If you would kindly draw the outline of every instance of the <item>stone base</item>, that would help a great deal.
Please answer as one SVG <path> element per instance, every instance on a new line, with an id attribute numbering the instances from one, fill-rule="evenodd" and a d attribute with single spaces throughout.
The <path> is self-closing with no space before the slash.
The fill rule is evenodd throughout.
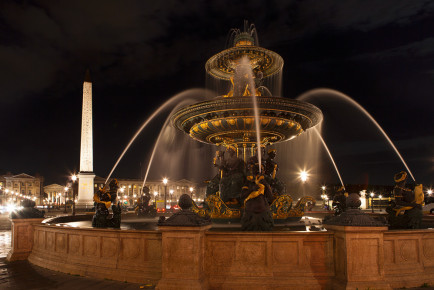
<path id="1" fill-rule="evenodd" d="M 179 280 L 181 279 L 166 279 L 162 278 L 158 283 L 155 289 L 168 290 L 196 290 L 208 289 L 209 287 L 205 280 L 200 281 L 198 280 L 190 280 L 182 279 L 182 281 Z"/>
<path id="2" fill-rule="evenodd" d="M 26 260 L 32 251 L 34 235 L 34 231 L 33 224 L 40 224 L 45 218 L 35 218 L 33 219 L 12 219 L 12 230 L 11 249 L 8 254 L 6 260 L 10 262 L 20 260 Z"/>
<path id="3" fill-rule="evenodd" d="M 6 258 L 7 261 L 10 262 L 22 260 L 27 260 L 29 256 L 30 252 L 15 252 L 12 250 L 14 249 L 10 250 Z"/>
<path id="4" fill-rule="evenodd" d="M 95 174 L 91 172 L 80 172 L 78 175 L 78 192 L 77 199 L 76 208 L 92 208 L 94 203 L 93 198 L 94 193 L 95 189 L 94 186 L 94 182 Z"/>
<path id="5" fill-rule="evenodd" d="M 368 289 L 380 289 L 384 290 L 393 289 L 389 284 L 389 283 L 382 281 L 351 281 L 353 282 L 344 281 L 334 280 L 332 284 L 332 289 L 337 290 L 347 290 Z"/>

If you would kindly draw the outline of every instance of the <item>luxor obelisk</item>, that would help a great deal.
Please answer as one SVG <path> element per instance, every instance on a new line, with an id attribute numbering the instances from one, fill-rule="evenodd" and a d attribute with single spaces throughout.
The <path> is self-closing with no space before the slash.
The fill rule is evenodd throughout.
<path id="1" fill-rule="evenodd" d="M 93 207 L 94 181 L 95 175 L 93 172 L 93 145 L 92 122 L 92 83 L 90 79 L 90 74 L 88 69 L 85 75 L 83 86 L 82 124 L 81 137 L 80 164 L 80 171 L 78 175 L 79 181 L 77 207 Z"/>

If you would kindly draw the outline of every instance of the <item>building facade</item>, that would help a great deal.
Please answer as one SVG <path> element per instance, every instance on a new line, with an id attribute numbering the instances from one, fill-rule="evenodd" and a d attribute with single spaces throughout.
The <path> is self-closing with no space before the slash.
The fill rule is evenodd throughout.
<path id="1" fill-rule="evenodd" d="M 52 184 L 50 185 L 44 186 L 44 190 L 45 196 L 44 203 L 48 203 L 50 204 L 55 203 L 59 203 L 64 202 L 65 188 L 66 187 L 58 184 Z"/>
<path id="2" fill-rule="evenodd" d="M 152 202 L 164 202 L 165 193 L 166 193 L 167 205 L 173 205 L 177 204 L 179 197 L 183 194 L 189 194 L 198 203 L 202 202 L 205 196 L 206 186 L 184 179 L 176 181 L 172 181 L 168 180 L 166 187 L 162 181 L 147 181 L 146 185 L 150 190 L 151 197 Z M 125 179 L 117 178 L 119 183 L 118 198 L 124 205 L 133 206 L 142 194 L 142 190 L 143 180 L 139 179 Z M 65 186 L 57 184 L 52 184 L 44 187 L 45 196 L 44 203 L 56 204 L 60 203 L 60 204 L 64 203 L 65 190 Z M 103 188 L 105 183 L 105 179 L 101 177 L 97 176 L 94 179 L 94 193 L 100 188 Z M 66 194 L 67 200 L 72 199 L 72 193 L 70 189 Z"/>
<path id="3" fill-rule="evenodd" d="M 34 200 L 36 204 L 40 204 L 43 198 L 42 193 L 43 195 L 43 186 L 44 178 L 41 176 L 32 176 L 25 173 L 22 173 L 17 175 L 8 174 L 2 176 L 0 180 L 1 184 L 1 189 L 0 204 L 5 205 L 9 203 L 19 203 L 23 199 L 28 198 Z"/>
<path id="4" fill-rule="evenodd" d="M 173 205 L 177 204 L 179 197 L 183 194 L 189 194 L 197 202 L 202 202 L 205 196 L 205 186 L 185 179 L 174 181 L 168 180 L 166 185 L 161 181 L 147 181 L 145 185 L 150 189 L 150 194 L 153 202 L 164 202 L 165 196 L 167 201 L 167 205 Z M 133 205 L 137 198 L 142 195 L 142 190 L 143 180 L 139 179 L 118 179 L 120 187 L 118 195 L 120 200 L 129 205 Z"/>

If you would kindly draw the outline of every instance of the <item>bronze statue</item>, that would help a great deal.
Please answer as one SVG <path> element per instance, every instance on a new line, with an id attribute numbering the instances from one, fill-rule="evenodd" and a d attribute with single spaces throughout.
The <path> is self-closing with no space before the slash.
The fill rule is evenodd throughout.
<path id="1" fill-rule="evenodd" d="M 332 205 L 333 209 L 334 207 L 335 213 L 334 215 L 337 216 L 341 214 L 346 211 L 346 202 L 348 195 L 348 194 L 343 186 L 341 186 L 338 190 L 336 194 L 333 199 Z"/>
<path id="2" fill-rule="evenodd" d="M 407 176 L 407 172 L 403 171 L 398 173 L 394 176 L 395 185 L 394 189 L 395 201 L 391 203 L 392 204 L 385 209 L 388 214 L 388 221 L 390 225 L 390 228 L 405 228 L 416 229 L 421 227 L 422 217 L 422 205 L 424 200 L 424 196 L 422 188 L 422 185 L 417 185 L 414 191 L 406 187 Z"/>
<path id="3" fill-rule="evenodd" d="M 274 149 L 269 149 L 267 158 L 265 161 L 265 178 L 271 187 L 274 198 L 276 198 L 281 195 L 285 194 L 286 190 L 284 183 L 277 178 L 278 166 L 277 162 L 274 160 L 276 156 L 276 150 Z"/>
<path id="4" fill-rule="evenodd" d="M 108 227 L 120 228 L 121 216 L 121 209 L 119 201 L 116 206 L 117 192 L 119 187 L 118 182 L 115 178 L 110 182 L 109 187 L 110 187 L 108 191 L 104 188 L 99 188 L 94 195 L 95 213 L 92 220 L 92 226 L 101 228 Z M 108 218 L 109 214 L 109 209 L 112 204 L 112 208 L 113 214 L 112 218 Z"/>
<path id="5" fill-rule="evenodd" d="M 137 204 L 135 210 L 136 215 L 138 216 L 142 216 L 155 217 L 157 213 L 155 207 L 148 204 L 151 199 L 149 187 L 145 186 L 144 186 L 142 190 L 143 191 L 143 195 L 137 199 Z"/>
<path id="6" fill-rule="evenodd" d="M 241 197 L 244 201 L 244 210 L 241 219 L 241 226 L 243 231 L 271 231 L 274 225 L 272 214 L 270 210 L 270 205 L 273 201 L 273 197 L 271 189 L 269 185 L 266 181 L 263 174 L 259 174 L 259 169 L 255 170 L 255 166 L 251 166 L 252 175 L 247 176 L 246 182 L 242 189 Z"/>
<path id="7" fill-rule="evenodd" d="M 231 205 L 235 205 L 239 204 L 240 200 L 240 192 L 245 180 L 245 164 L 243 160 L 237 157 L 235 148 L 229 145 L 226 150 L 227 158 L 221 155 L 219 157 L 215 164 L 221 171 L 221 178 L 219 186 L 220 197 L 226 204 Z"/>

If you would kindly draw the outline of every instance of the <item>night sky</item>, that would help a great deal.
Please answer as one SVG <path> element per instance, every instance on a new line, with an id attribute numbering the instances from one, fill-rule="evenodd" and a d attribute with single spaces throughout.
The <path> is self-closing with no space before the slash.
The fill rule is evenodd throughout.
<path id="1" fill-rule="evenodd" d="M 78 172 L 80 148 L 82 84 L 86 68 L 90 69 L 93 83 L 94 173 L 105 178 L 132 136 L 153 111 L 174 95 L 190 88 L 205 88 L 206 80 L 204 66 L 207 59 L 224 48 L 230 28 L 242 28 L 245 18 L 256 25 L 261 46 L 276 52 L 284 58 L 282 95 L 292 99 L 313 88 L 331 88 L 347 94 L 367 109 L 389 135 L 404 157 L 418 182 L 430 187 L 434 182 L 434 1 L 397 0 L 359 1 L 354 0 L 288 1 L 249 1 L 245 5 L 239 1 L 0 1 L 0 172 L 40 174 L 46 178 L 45 184 L 57 183 L 64 184 L 69 173 Z M 346 183 L 393 184 L 393 174 L 405 168 L 375 127 L 359 112 L 343 102 L 324 98 L 310 100 L 324 112 L 323 134 Z M 166 116 L 162 116 L 152 122 L 137 140 L 113 174 L 119 177 L 141 178 L 152 147 Z M 323 159 L 324 183 L 338 183 L 337 178 L 324 152 Z"/>

